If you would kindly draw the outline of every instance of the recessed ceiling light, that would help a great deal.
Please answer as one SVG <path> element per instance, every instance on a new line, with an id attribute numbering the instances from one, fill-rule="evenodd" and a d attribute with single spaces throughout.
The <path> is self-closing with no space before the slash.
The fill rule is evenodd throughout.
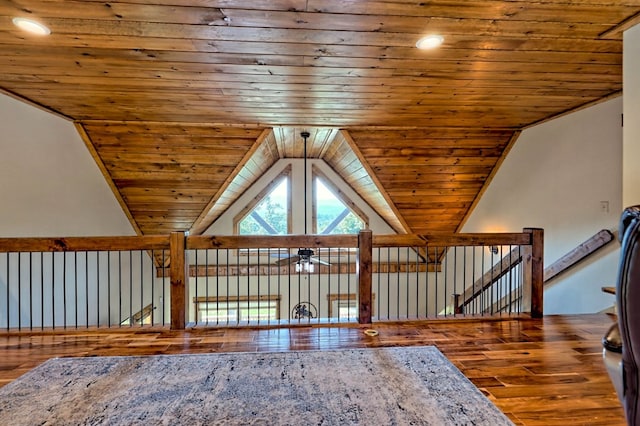
<path id="1" fill-rule="evenodd" d="M 26 18 L 18 17 L 14 17 L 12 20 L 13 24 L 21 29 L 29 32 L 34 34 L 43 35 L 48 35 L 52 32 L 48 27 L 34 20 Z"/>
<path id="2" fill-rule="evenodd" d="M 436 48 L 442 44 L 444 40 L 443 36 L 437 35 L 429 35 L 422 38 L 416 43 L 416 47 L 423 50 Z"/>

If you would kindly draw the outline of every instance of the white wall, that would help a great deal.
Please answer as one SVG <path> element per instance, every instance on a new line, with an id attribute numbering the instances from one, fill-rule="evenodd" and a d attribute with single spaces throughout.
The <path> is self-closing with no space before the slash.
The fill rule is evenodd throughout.
<path id="1" fill-rule="evenodd" d="M 47 237 L 136 235 L 101 173 L 77 132 L 73 123 L 4 95 L 0 94 L 0 233 L 0 237 Z M 76 267 L 74 254 L 57 253 L 54 257 L 13 253 L 0 255 L 0 293 L 9 297 L 0 299 L 0 311 L 9 314 L 9 323 L 4 315 L 0 321 L 0 328 L 31 325 L 31 312 L 34 326 L 59 326 L 65 322 L 83 324 L 91 324 L 121 321 L 118 302 L 120 298 L 115 280 L 118 276 L 116 259 L 111 265 L 111 278 L 105 274 L 109 268 L 104 261 L 100 269 L 95 262 L 84 267 L 82 252 Z M 141 287 L 137 281 L 140 274 L 136 272 L 129 289 L 129 263 L 126 257 L 121 265 L 125 276 L 122 291 L 125 295 L 131 294 L 135 306 L 129 307 L 128 296 L 124 295 L 123 315 L 128 318 L 130 310 L 139 311 Z M 148 256 L 145 252 L 143 260 L 148 276 L 153 273 Z M 113 303 L 111 312 L 107 312 L 109 289 Z M 65 300 L 72 307 L 64 314 L 61 309 Z M 150 297 L 148 289 L 143 304 L 149 303 Z M 85 302 L 91 302 L 90 312 L 85 311 Z M 101 307 L 99 313 L 95 305 L 99 299 Z"/>
<path id="2" fill-rule="evenodd" d="M 464 227 L 462 232 L 509 232 L 518 231 L 525 227 L 538 227 L 545 229 L 544 264 L 549 265 L 597 232 L 602 229 L 616 230 L 622 207 L 622 130 L 621 126 L 622 98 L 612 100 L 525 130 L 517 141 Z M 614 285 L 616 276 L 619 244 L 615 241 L 585 264 L 579 265 L 554 280 L 545 289 L 544 314 L 597 312 L 613 305 L 613 297 L 600 292 L 603 285 Z M 609 212 L 601 211 L 601 201 L 609 202 Z"/>
<path id="3" fill-rule="evenodd" d="M 637 163 L 640 156 L 640 78 L 637 73 L 640 68 L 640 26 L 636 26 L 624 32 L 623 43 L 623 76 L 624 98 L 623 102 L 624 118 L 623 149 L 624 156 L 623 161 L 623 206 L 629 206 L 640 204 L 640 168 Z"/>
<path id="4" fill-rule="evenodd" d="M 0 237 L 136 235 L 101 173 L 74 127 L 73 123 L 4 95 L 0 94 L 0 192 Z"/>

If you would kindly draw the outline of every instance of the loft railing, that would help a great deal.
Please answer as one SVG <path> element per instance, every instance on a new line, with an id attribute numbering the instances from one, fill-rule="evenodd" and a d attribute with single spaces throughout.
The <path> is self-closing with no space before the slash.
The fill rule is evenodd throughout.
<path id="1" fill-rule="evenodd" d="M 184 240 L 189 267 L 184 273 L 184 281 L 190 285 L 182 285 L 182 280 L 173 288 L 186 303 L 172 306 L 171 318 L 177 318 L 174 328 L 182 328 L 188 324 L 207 325 L 276 324 L 346 322 L 358 319 L 358 308 L 354 315 L 349 315 L 349 307 L 357 300 L 364 300 L 357 296 L 362 269 L 356 266 L 359 253 L 358 235 L 308 236 L 189 236 Z M 296 270 L 299 249 L 312 251 L 311 263 L 314 270 Z M 182 271 L 185 266 L 174 267 Z"/>
<path id="2" fill-rule="evenodd" d="M 383 236 L 375 238 L 377 252 L 410 248 L 415 253 L 413 262 L 406 262 L 405 270 L 417 271 L 414 278 L 395 279 L 408 285 L 403 295 L 409 300 L 418 300 L 427 306 L 426 315 L 418 308 L 414 314 L 399 311 L 399 317 L 387 319 L 405 319 L 429 317 L 429 313 L 437 312 L 439 316 L 461 316 L 530 313 L 537 318 L 543 314 L 542 290 L 543 230 L 528 228 L 521 233 L 481 234 L 440 234 L 424 236 Z M 386 276 L 380 273 L 373 279 L 384 282 Z M 396 262 L 396 270 L 404 268 L 400 262 Z M 387 262 L 386 268 L 394 264 Z M 387 304 L 393 298 L 387 298 Z M 397 310 L 401 309 L 398 303 Z"/>
<path id="3" fill-rule="evenodd" d="M 111 328 L 160 326 L 181 329 L 188 327 L 253 325 L 282 326 L 297 324 L 392 321 L 438 318 L 529 314 L 542 316 L 542 230 L 526 229 L 521 233 L 499 234 L 404 235 L 374 235 L 369 231 L 361 231 L 359 235 L 315 236 L 188 236 L 174 232 L 170 236 L 74 238 L 0 238 L 0 328 L 8 331 L 106 327 Z M 312 250 L 313 271 L 296 269 L 299 249 Z M 513 261 L 505 261 L 506 253 Z"/>
<path id="4" fill-rule="evenodd" d="M 159 301 L 158 305 L 169 298 L 168 288 L 163 282 L 169 280 L 156 279 L 153 259 L 168 257 L 170 249 L 168 236 L 145 236 L 141 237 L 83 237 L 61 238 L 0 238 L 0 328 L 8 330 L 29 330 L 134 326 L 137 322 L 129 320 L 139 312 L 144 312 L 150 300 Z M 165 310 L 150 309 L 148 323 L 159 325 L 168 324 L 169 318 Z"/>

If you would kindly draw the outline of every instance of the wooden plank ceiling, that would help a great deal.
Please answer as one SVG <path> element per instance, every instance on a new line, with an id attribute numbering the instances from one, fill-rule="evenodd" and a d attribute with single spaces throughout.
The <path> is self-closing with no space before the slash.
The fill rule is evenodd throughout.
<path id="1" fill-rule="evenodd" d="M 622 30 L 636 21 L 640 1 L 568 0 L 510 1 L 486 0 L 381 1 L 347 0 L 142 0 L 106 1 L 6 0 L 0 3 L 0 87 L 3 92 L 73 120 L 134 227 L 143 235 L 186 229 L 201 234 L 262 173 L 279 158 L 301 156 L 299 131 L 310 130 L 313 156 L 323 159 L 347 180 L 398 232 L 457 231 L 521 130 L 529 126 L 621 93 Z M 11 24 L 14 16 L 37 18 L 53 31 L 46 38 L 26 34 Z M 437 50 L 419 51 L 414 45 L 421 36 L 432 33 L 442 34 L 445 43 Z"/>

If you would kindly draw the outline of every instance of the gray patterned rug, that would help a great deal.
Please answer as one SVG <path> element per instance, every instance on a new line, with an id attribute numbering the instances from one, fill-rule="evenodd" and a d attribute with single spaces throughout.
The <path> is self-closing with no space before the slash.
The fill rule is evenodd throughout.
<path id="1" fill-rule="evenodd" d="M 351 424 L 376 425 L 512 425 L 510 421 L 435 348 L 419 347 L 286 352 L 282 353 L 233 353 L 128 357 L 62 358 L 52 359 L 0 389 L 0 425 L 87 425 L 91 424 L 188 425 L 340 425 Z"/>

